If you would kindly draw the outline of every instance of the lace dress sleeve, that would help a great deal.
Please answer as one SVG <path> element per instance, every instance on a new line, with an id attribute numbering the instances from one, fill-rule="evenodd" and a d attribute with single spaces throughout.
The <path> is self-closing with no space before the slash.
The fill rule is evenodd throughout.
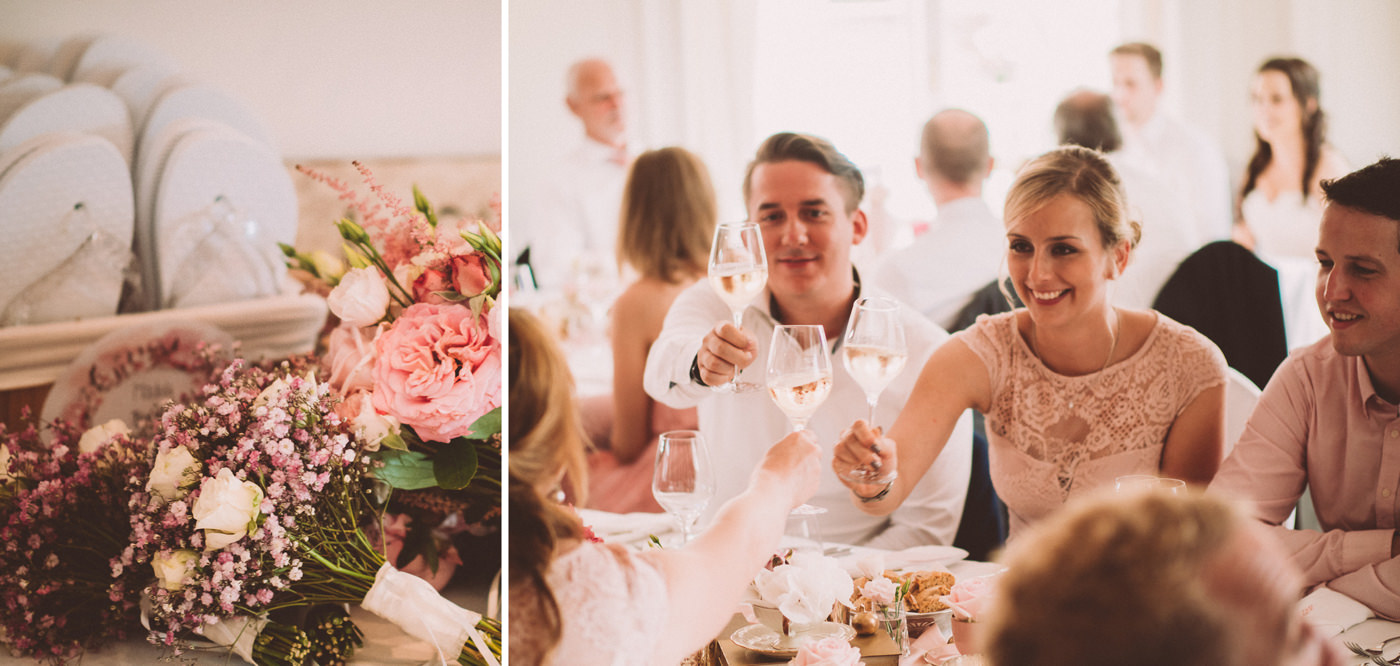
<path id="1" fill-rule="evenodd" d="M 562 617 L 562 634 L 549 664 L 600 664 L 645 666 L 660 641 L 668 615 L 666 587 L 662 574 L 653 564 L 636 554 L 616 545 L 585 543 L 559 557 L 551 567 L 548 576 L 549 585 L 555 595 Z"/>
<path id="2" fill-rule="evenodd" d="M 980 315 L 973 325 L 952 336 L 963 341 L 978 357 L 987 369 L 989 379 L 994 395 L 1006 376 L 1006 365 L 1010 356 L 1006 353 L 1012 342 L 1010 336 L 1016 334 L 1014 312 L 992 315 Z"/>
<path id="3" fill-rule="evenodd" d="M 1193 401 L 1203 390 L 1225 384 L 1227 364 L 1223 354 L 1215 344 L 1194 329 L 1178 323 L 1160 314 L 1163 318 L 1175 357 L 1173 361 L 1177 378 L 1176 386 L 1178 393 L 1176 402 L 1182 410 Z"/>

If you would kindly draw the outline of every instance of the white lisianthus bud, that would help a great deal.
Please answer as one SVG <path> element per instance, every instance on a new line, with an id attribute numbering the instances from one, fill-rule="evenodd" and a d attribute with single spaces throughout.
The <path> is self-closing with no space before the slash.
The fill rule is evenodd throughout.
<path id="1" fill-rule="evenodd" d="M 357 435 L 364 444 L 365 451 L 377 451 L 387 437 L 398 437 L 400 422 L 394 416 L 379 414 L 372 405 L 372 400 L 366 399 L 360 401 L 360 409 L 352 421 Z"/>
<path id="2" fill-rule="evenodd" d="M 126 435 L 130 433 L 129 427 L 120 419 L 111 419 L 105 423 L 91 428 L 84 432 L 80 439 L 78 447 L 81 453 L 92 453 L 100 446 L 118 435 Z"/>
<path id="3" fill-rule="evenodd" d="M 168 502 L 184 496 L 197 479 L 200 468 L 200 464 L 185 446 L 175 446 L 158 453 L 147 481 L 146 490 L 158 494 Z"/>
<path id="4" fill-rule="evenodd" d="M 331 281 L 336 281 L 342 276 L 345 271 L 345 265 L 340 259 L 329 253 L 323 250 L 316 250 L 309 253 L 309 258 L 317 273 L 324 279 Z"/>
<path id="5" fill-rule="evenodd" d="M 384 278 L 376 267 L 353 269 L 345 274 L 339 283 L 327 298 L 327 303 L 333 313 L 343 321 L 357 327 L 371 326 L 383 318 L 389 305 L 390 297 Z"/>
<path id="6" fill-rule="evenodd" d="M 192 571 L 199 559 L 199 555 L 196 551 L 188 549 L 181 549 L 173 551 L 161 551 L 152 558 L 152 566 L 161 587 L 167 590 L 181 590 L 184 586 L 183 581 L 187 574 Z"/>
<path id="7" fill-rule="evenodd" d="M 274 398 L 288 389 L 287 383 L 279 376 L 273 382 L 263 389 L 253 402 L 254 407 L 264 406 Z"/>
<path id="8" fill-rule="evenodd" d="M 192 510 L 196 522 L 195 527 L 205 531 L 205 550 L 220 549 L 244 537 L 259 514 L 259 507 L 263 499 L 263 492 L 257 484 L 239 479 L 227 468 L 223 468 L 214 478 L 205 478 Z"/>

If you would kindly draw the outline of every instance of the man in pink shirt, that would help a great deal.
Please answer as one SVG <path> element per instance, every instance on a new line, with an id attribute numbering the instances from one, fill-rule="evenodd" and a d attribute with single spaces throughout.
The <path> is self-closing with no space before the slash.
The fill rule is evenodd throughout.
<path id="1" fill-rule="evenodd" d="M 1310 487 L 1322 532 L 1276 527 L 1275 532 L 1304 573 L 1308 588 L 1324 584 L 1365 604 L 1382 617 L 1400 619 L 1400 436 L 1400 268 L 1400 160 L 1384 158 L 1377 163 L 1322 185 L 1326 201 L 1316 253 L 1320 264 L 1315 296 L 1331 334 L 1313 345 L 1295 350 L 1270 379 L 1239 441 L 1210 487 L 1254 503 L 1259 519 L 1276 526 L 1286 519 L 1306 487 Z"/>

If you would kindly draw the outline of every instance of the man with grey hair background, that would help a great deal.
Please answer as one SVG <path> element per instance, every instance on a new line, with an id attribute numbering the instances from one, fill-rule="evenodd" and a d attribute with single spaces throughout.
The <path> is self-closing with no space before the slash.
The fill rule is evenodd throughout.
<path id="1" fill-rule="evenodd" d="M 974 293 L 995 280 L 1006 251 L 1004 225 L 982 198 L 983 184 L 993 168 L 988 129 L 978 117 L 963 109 L 945 109 L 930 117 L 923 129 L 919 156 L 915 160 L 916 169 L 937 206 L 937 218 L 912 244 L 885 257 L 874 271 L 873 282 L 948 331 Z"/>
<path id="2" fill-rule="evenodd" d="M 582 273 L 596 273 L 616 283 L 615 243 L 622 193 L 632 157 L 628 144 L 626 96 L 610 63 L 600 58 L 588 58 L 574 63 L 567 72 L 565 105 L 582 124 L 583 136 L 579 144 L 563 155 L 546 186 L 532 201 L 521 201 L 521 214 L 510 225 L 524 232 L 512 242 L 512 248 L 528 249 L 529 264 L 539 288 L 559 289 L 568 286 Z"/>

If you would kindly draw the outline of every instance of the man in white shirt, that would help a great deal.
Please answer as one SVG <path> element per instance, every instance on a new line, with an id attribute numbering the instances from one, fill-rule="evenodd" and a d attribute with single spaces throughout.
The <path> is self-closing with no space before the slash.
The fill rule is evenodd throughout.
<path id="1" fill-rule="evenodd" d="M 748 214 L 761 228 L 769 269 L 766 289 L 743 311 L 743 329 L 733 326 L 728 308 L 706 281 L 691 286 L 676 299 L 649 354 L 643 385 L 652 397 L 675 408 L 697 407 L 700 429 L 710 446 L 710 456 L 716 470 L 716 492 L 709 512 L 743 490 L 748 475 L 770 444 L 789 430 L 788 420 L 765 391 L 733 394 L 713 390 L 741 371 L 741 380 L 763 385 L 769 342 L 776 324 L 822 324 L 832 348 L 833 388 L 829 397 L 817 410 L 807 425 L 830 454 L 842 431 L 868 413 L 864 394 L 840 361 L 841 339 L 853 302 L 861 295 L 879 294 L 874 288 L 862 289 L 850 258 L 851 249 L 864 238 L 869 223 L 858 206 L 865 189 L 860 171 L 825 139 L 784 132 L 768 138 L 750 164 L 743 188 Z M 950 544 L 956 533 L 966 495 L 971 461 L 971 418 L 964 413 L 950 440 L 968 444 L 948 447 L 901 508 L 888 516 L 870 516 L 853 507 L 848 489 L 827 469 L 811 504 L 827 509 L 819 523 L 825 541 L 897 549 L 927 544 Z M 907 365 L 881 396 L 874 423 L 891 424 L 911 391 L 922 365 L 948 334 L 906 307 L 902 316 L 909 353 Z"/>
<path id="2" fill-rule="evenodd" d="M 1159 178 L 1136 163 L 1123 159 L 1121 134 L 1113 113 L 1113 104 L 1108 95 L 1087 90 L 1070 93 L 1057 107 L 1054 115 L 1057 138 L 1060 144 L 1081 146 L 1102 152 L 1117 171 L 1125 193 L 1128 217 L 1141 225 L 1141 239 L 1133 249 L 1131 264 L 1115 281 L 1113 299 L 1116 305 L 1137 309 L 1151 308 L 1158 293 L 1183 260 L 1202 245 L 1186 203 L 1171 192 Z"/>
<path id="3" fill-rule="evenodd" d="M 1121 119 L 1124 132 L 1123 156 L 1154 172 L 1170 191 L 1188 201 L 1202 243 L 1230 238 L 1232 226 L 1232 198 L 1228 171 L 1223 154 L 1217 145 L 1201 131 L 1167 115 L 1159 106 L 1163 90 L 1161 52 L 1152 45 L 1138 42 L 1120 45 L 1110 52 L 1113 88 L 1112 96 Z"/>
<path id="4" fill-rule="evenodd" d="M 946 109 L 932 116 L 924 126 L 916 168 L 937 206 L 937 219 L 911 245 L 885 257 L 873 272 L 873 284 L 886 290 L 945 329 L 949 329 L 974 292 L 995 280 L 1007 250 L 1004 225 L 982 198 L 982 187 L 994 164 L 989 152 L 989 133 L 984 123 L 972 113 L 959 109 Z"/>
<path id="5" fill-rule="evenodd" d="M 581 143 L 562 158 L 537 200 L 522 205 L 522 247 L 528 247 L 530 266 L 539 288 L 559 289 L 569 286 L 580 272 L 598 272 L 616 282 L 615 242 L 622 194 L 631 159 L 627 144 L 625 95 L 610 65 L 602 59 L 586 59 L 573 64 L 568 71 L 566 105 L 582 124 L 584 133 Z"/>

